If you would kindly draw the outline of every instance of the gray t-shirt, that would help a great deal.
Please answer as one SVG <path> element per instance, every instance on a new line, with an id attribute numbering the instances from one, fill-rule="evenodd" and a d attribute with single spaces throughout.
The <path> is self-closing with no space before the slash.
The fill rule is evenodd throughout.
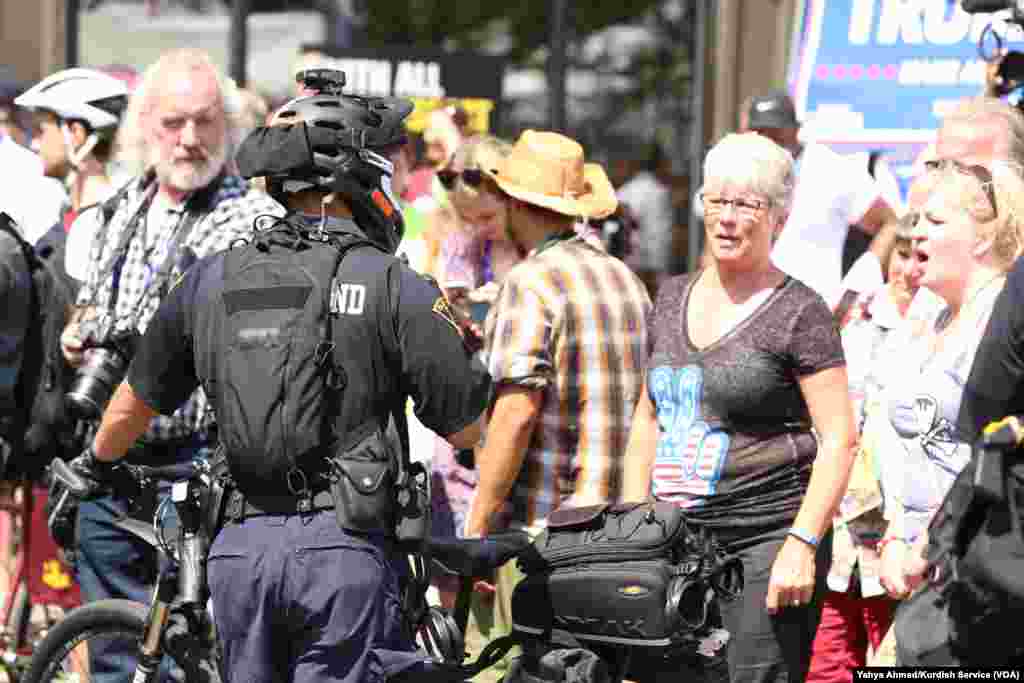
<path id="1" fill-rule="evenodd" d="M 702 350 L 692 344 L 686 322 L 691 286 L 698 276 L 686 275 L 667 281 L 659 290 L 651 330 L 652 350 L 648 366 L 647 389 L 656 410 L 659 432 L 652 486 L 655 497 L 689 507 L 693 517 L 715 527 L 773 527 L 791 523 L 801 504 L 817 449 L 808 410 L 798 380 L 825 369 L 844 366 L 843 350 L 833 317 L 821 297 L 800 281 L 788 277 L 761 305 L 723 337 Z"/>

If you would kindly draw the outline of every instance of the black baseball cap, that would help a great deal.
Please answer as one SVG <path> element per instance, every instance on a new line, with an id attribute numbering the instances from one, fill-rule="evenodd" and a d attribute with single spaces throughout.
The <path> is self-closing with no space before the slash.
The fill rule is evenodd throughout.
<path id="1" fill-rule="evenodd" d="M 780 128 L 797 128 L 801 125 L 797 119 L 794 104 L 789 95 L 781 91 L 777 91 L 753 97 L 750 101 L 747 125 L 749 129 Z"/>

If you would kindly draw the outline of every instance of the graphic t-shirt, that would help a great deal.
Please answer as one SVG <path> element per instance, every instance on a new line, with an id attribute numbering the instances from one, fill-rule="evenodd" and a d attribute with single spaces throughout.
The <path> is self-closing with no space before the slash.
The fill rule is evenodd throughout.
<path id="1" fill-rule="evenodd" d="M 652 484 L 654 496 L 689 508 L 691 516 L 713 527 L 772 527 L 793 521 L 805 491 L 817 449 L 808 409 L 798 384 L 801 378 L 826 369 L 845 365 L 839 334 L 823 299 L 803 283 L 788 277 L 749 316 L 712 344 L 700 350 L 692 344 L 686 320 L 690 289 L 699 275 L 683 275 L 660 287 L 651 329 L 652 349 L 647 377 L 648 392 L 656 410 L 659 433 Z"/>

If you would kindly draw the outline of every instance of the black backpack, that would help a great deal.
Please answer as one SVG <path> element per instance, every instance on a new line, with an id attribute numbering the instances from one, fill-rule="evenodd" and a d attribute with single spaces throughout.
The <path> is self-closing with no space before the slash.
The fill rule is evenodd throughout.
<path id="1" fill-rule="evenodd" d="M 343 257 L 352 248 L 375 244 L 354 234 L 317 233 L 282 218 L 273 228 L 260 233 L 250 242 L 230 249 L 225 257 L 223 290 L 213 338 L 220 351 L 205 385 L 216 412 L 220 437 L 232 474 L 239 483 L 257 486 L 287 481 L 288 472 L 309 454 L 323 450 L 336 442 L 335 424 L 344 378 L 335 368 L 331 308 L 332 283 Z"/>
<path id="2" fill-rule="evenodd" d="M 31 274 L 30 315 L 31 322 L 25 334 L 25 353 L 18 381 L 19 406 L 24 410 L 15 418 L 25 434 L 22 443 L 14 444 L 16 457 L 4 464 L 3 479 L 38 479 L 52 458 L 77 455 L 79 440 L 76 435 L 76 423 L 65 408 L 64 395 L 74 377 L 74 370 L 65 362 L 60 346 L 60 338 L 77 295 L 78 283 L 66 273 L 64 262 L 66 234 L 62 224 L 58 224 L 33 247 L 23 239 L 6 214 L 0 214 L 0 229 L 13 237 L 18 243 Z"/>
<path id="3" fill-rule="evenodd" d="M 932 582 L 918 600 L 932 602 L 948 615 L 949 649 L 963 664 L 990 666 L 1018 664 L 1024 656 L 1024 641 L 1017 630 L 1024 615 L 1024 450 L 1018 446 L 1019 427 L 1011 427 L 1009 419 L 987 429 L 975 449 L 972 459 L 955 480 L 929 526 L 929 544 L 925 557 L 932 570 Z"/>

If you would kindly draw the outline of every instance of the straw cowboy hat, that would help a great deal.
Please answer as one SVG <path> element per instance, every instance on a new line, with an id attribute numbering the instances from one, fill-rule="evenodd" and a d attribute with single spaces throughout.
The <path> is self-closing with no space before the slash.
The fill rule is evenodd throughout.
<path id="1" fill-rule="evenodd" d="M 584 151 L 578 143 L 558 133 L 527 130 L 518 139 L 508 156 L 487 173 L 505 193 L 526 203 L 547 209 L 570 217 L 600 219 L 609 216 L 617 209 L 618 201 L 614 190 L 603 168 L 597 164 L 584 164 Z"/>

